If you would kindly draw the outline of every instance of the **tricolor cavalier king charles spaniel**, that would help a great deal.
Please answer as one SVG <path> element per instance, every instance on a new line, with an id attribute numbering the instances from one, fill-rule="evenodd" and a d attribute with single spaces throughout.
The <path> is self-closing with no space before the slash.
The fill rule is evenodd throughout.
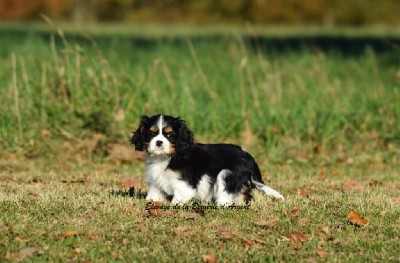
<path id="1" fill-rule="evenodd" d="M 172 197 L 172 204 L 182 204 L 194 199 L 206 202 L 215 202 L 220 206 L 246 204 L 252 199 L 251 190 L 255 188 L 269 196 L 279 199 L 284 200 L 283 196 L 263 182 L 259 168 L 252 156 L 240 147 L 232 144 L 205 144 L 195 143 L 193 134 L 182 119 L 166 115 L 155 115 L 151 117 L 142 116 L 140 123 L 131 140 L 137 151 L 147 151 L 147 168 L 146 179 L 149 188 L 146 200 L 164 201 Z"/>

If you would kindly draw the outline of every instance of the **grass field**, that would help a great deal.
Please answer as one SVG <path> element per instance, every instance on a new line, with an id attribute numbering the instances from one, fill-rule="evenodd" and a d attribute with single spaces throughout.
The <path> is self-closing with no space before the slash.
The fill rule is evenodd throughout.
<path id="1" fill-rule="evenodd" d="M 284 193 L 287 199 L 285 203 L 275 202 L 259 194 L 255 194 L 255 201 L 248 210 L 205 210 L 205 215 L 201 217 L 189 210 L 164 211 L 160 216 L 151 216 L 145 209 L 146 200 L 129 197 L 126 188 L 126 178 L 140 179 L 144 171 L 144 164 L 126 166 L 97 164 L 61 168 L 52 161 L 30 163 L 7 163 L 8 167 L 16 171 L 1 171 L 1 206 L 0 251 L 2 259 L 16 260 L 23 259 L 37 261 L 127 261 L 172 261 L 175 257 L 182 261 L 202 261 L 203 255 L 216 255 L 222 261 L 303 261 L 364 262 L 375 261 L 398 262 L 399 258 L 400 211 L 398 167 L 386 165 L 366 165 L 361 167 L 350 165 L 340 165 L 331 167 L 288 165 L 261 165 L 272 186 Z M 368 225 L 351 225 L 347 215 L 352 211 L 358 212 L 368 221 Z"/>
<path id="2" fill-rule="evenodd" d="M 0 221 L 0 260 L 53 261 L 172 261 L 173 257 L 185 261 L 213 261 L 213 254 L 221 261 L 320 261 L 349 262 L 372 261 L 398 262 L 400 258 L 400 200 L 399 167 L 400 145 L 400 84 L 398 47 L 389 45 L 386 52 L 365 48 L 354 54 L 333 49 L 325 50 L 305 46 L 294 49 L 278 49 L 265 43 L 250 42 L 238 33 L 216 38 L 168 38 L 144 40 L 119 35 L 96 38 L 87 36 L 78 38 L 55 34 L 47 37 L 33 33 L 15 34 L 8 30 L 2 33 L 0 56 Z M 256 199 L 249 209 L 236 210 L 174 211 L 145 210 L 146 200 L 132 195 L 132 186 L 145 192 L 143 155 L 134 153 L 129 144 L 130 132 L 136 129 L 139 115 L 161 113 L 182 116 L 201 142 L 233 142 L 241 145 L 254 155 L 267 181 L 288 199 L 281 204 L 256 193 Z M 350 211 L 358 212 L 365 220 L 348 218 Z"/>

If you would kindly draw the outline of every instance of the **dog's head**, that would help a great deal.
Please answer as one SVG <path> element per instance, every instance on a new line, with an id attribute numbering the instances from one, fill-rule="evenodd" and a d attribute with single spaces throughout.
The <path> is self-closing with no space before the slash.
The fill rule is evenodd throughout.
<path id="1" fill-rule="evenodd" d="M 192 146 L 194 141 L 192 132 L 187 127 L 184 121 L 177 117 L 178 118 L 166 115 L 155 115 L 150 117 L 142 115 L 139 126 L 133 134 L 131 141 L 134 144 L 137 151 L 146 151 L 151 155 L 162 155 L 166 156 L 185 155 Z"/>

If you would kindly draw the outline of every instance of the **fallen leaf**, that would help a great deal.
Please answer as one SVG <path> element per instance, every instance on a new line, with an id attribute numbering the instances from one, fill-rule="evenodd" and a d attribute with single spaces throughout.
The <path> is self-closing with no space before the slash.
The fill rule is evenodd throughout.
<path id="1" fill-rule="evenodd" d="M 72 231 L 69 231 L 65 232 L 62 236 L 63 239 L 76 236 L 78 235 L 77 232 Z"/>
<path id="2" fill-rule="evenodd" d="M 138 227 L 139 227 L 138 231 L 143 233 L 148 231 L 148 226 L 144 224 L 139 224 Z"/>
<path id="3" fill-rule="evenodd" d="M 340 240 L 334 237 L 328 237 L 327 239 L 328 241 L 333 243 L 334 244 L 339 244 L 340 242 Z"/>
<path id="4" fill-rule="evenodd" d="M 319 257 L 324 258 L 327 254 L 328 252 L 323 248 L 319 248 L 316 253 Z"/>
<path id="5" fill-rule="evenodd" d="M 132 188 L 136 188 L 140 185 L 140 181 L 136 179 L 130 178 L 122 178 L 120 181 L 121 188 L 122 187 L 128 189 Z"/>
<path id="6" fill-rule="evenodd" d="M 244 247 L 250 248 L 249 247 L 259 248 L 261 246 L 253 240 L 249 239 L 243 239 L 242 243 Z"/>
<path id="7" fill-rule="evenodd" d="M 368 184 L 372 187 L 376 187 L 381 186 L 384 184 L 382 182 L 375 180 L 373 181 L 372 181 Z"/>
<path id="8" fill-rule="evenodd" d="M 148 214 L 154 216 L 162 216 L 162 212 L 159 208 L 159 206 L 162 204 L 159 202 L 153 202 L 153 206 L 148 209 Z"/>
<path id="9" fill-rule="evenodd" d="M 30 239 L 26 237 L 22 237 L 18 236 L 14 238 L 14 240 L 20 242 L 21 243 L 25 243 L 30 241 Z"/>
<path id="10" fill-rule="evenodd" d="M 323 172 L 320 173 L 316 175 L 318 176 L 315 176 L 315 179 L 320 180 L 321 180 L 321 181 L 326 179 L 326 174 Z"/>
<path id="11" fill-rule="evenodd" d="M 196 236 L 196 232 L 192 230 L 190 232 L 189 229 L 187 229 L 182 232 L 176 231 L 175 230 L 175 234 L 180 237 L 188 238 L 189 237 L 191 238 Z"/>
<path id="12" fill-rule="evenodd" d="M 305 217 L 301 217 L 303 218 L 299 218 L 297 221 L 297 224 L 300 225 L 308 224 L 311 220 L 312 219 Z"/>
<path id="13" fill-rule="evenodd" d="M 39 254 L 39 255 L 44 253 L 42 249 L 37 247 L 26 247 L 15 253 L 6 252 L 5 259 L 15 261 L 22 261 L 26 258 L 34 254 Z"/>
<path id="14" fill-rule="evenodd" d="M 326 226 L 320 224 L 316 225 L 324 232 L 327 234 L 331 233 L 330 232 L 330 228 Z"/>
<path id="15" fill-rule="evenodd" d="M 301 211 L 301 209 L 297 207 L 293 208 L 289 211 L 292 213 L 297 213 Z"/>
<path id="16" fill-rule="evenodd" d="M 368 221 L 365 219 L 358 213 L 354 211 L 351 211 L 348 216 L 348 220 L 353 224 L 359 226 L 363 226 L 368 225 Z"/>
<path id="17" fill-rule="evenodd" d="M 331 174 L 334 176 L 338 176 L 339 175 L 339 171 L 338 170 L 335 170 L 331 171 Z"/>
<path id="18" fill-rule="evenodd" d="M 262 244 L 266 244 L 268 243 L 264 240 L 256 238 L 256 239 L 253 240 L 256 242 Z"/>
<path id="19" fill-rule="evenodd" d="M 334 214 L 337 214 L 340 210 L 340 206 L 333 206 L 332 209 L 331 209 Z"/>
<path id="20" fill-rule="evenodd" d="M 258 232 L 257 231 L 257 235 L 262 236 L 266 236 L 272 233 L 272 230 L 270 229 L 266 230 L 262 230 Z"/>
<path id="21" fill-rule="evenodd" d="M 314 146 L 313 150 L 315 154 L 321 154 L 322 152 L 322 147 L 319 145 L 315 145 L 317 146 Z"/>
<path id="22" fill-rule="evenodd" d="M 204 238 L 206 239 L 201 239 L 201 242 L 209 246 L 210 246 L 214 243 L 214 239 L 208 238 Z"/>
<path id="23" fill-rule="evenodd" d="M 208 255 L 203 255 L 202 257 L 204 262 L 209 263 L 216 263 L 218 261 L 218 257 L 214 254 L 210 254 Z"/>
<path id="24" fill-rule="evenodd" d="M 364 189 L 364 186 L 359 182 L 355 180 L 348 180 L 344 183 L 343 188 L 344 191 L 356 190 L 360 190 Z"/>
<path id="25" fill-rule="evenodd" d="M 275 125 L 270 125 L 269 127 L 269 131 L 274 134 L 276 134 L 280 133 L 281 129 L 279 126 Z"/>
<path id="26" fill-rule="evenodd" d="M 196 213 L 187 212 L 183 214 L 183 218 L 188 219 L 197 219 L 202 217 L 203 216 L 197 213 Z"/>
<path id="27" fill-rule="evenodd" d="M 243 246 L 248 247 L 253 245 L 254 243 L 255 242 L 249 239 L 243 239 L 242 244 L 243 242 Z"/>
<path id="28" fill-rule="evenodd" d="M 95 235 L 88 233 L 81 232 L 77 234 L 80 235 L 81 235 L 88 239 L 93 240 L 98 240 L 98 237 Z"/>
<path id="29" fill-rule="evenodd" d="M 223 245 L 222 243 L 218 245 L 218 249 L 220 249 L 220 250 L 224 249 L 225 245 L 224 247 L 224 243 Z"/>
<path id="30" fill-rule="evenodd" d="M 231 240 L 237 236 L 236 234 L 232 232 L 230 228 L 224 227 L 220 227 L 217 231 L 217 232 L 221 237 L 222 239 L 227 240 Z"/>
<path id="31" fill-rule="evenodd" d="M 205 211 L 203 209 L 199 208 L 196 208 L 192 209 L 195 213 L 201 215 L 199 216 L 204 216 L 205 215 Z"/>
<path id="32" fill-rule="evenodd" d="M 293 247 L 291 247 L 295 250 L 298 250 L 302 248 L 302 246 L 303 248 L 302 243 L 294 243 Z"/>
<path id="33" fill-rule="evenodd" d="M 175 234 L 180 235 L 187 231 L 188 229 L 188 228 L 183 226 L 179 226 L 174 230 Z"/>
<path id="34" fill-rule="evenodd" d="M 83 236 L 87 238 L 92 240 L 96 240 L 98 238 L 90 234 L 83 232 L 68 231 L 64 233 L 61 237 L 63 239 L 69 238 L 72 237 Z"/>
<path id="35" fill-rule="evenodd" d="M 8 152 L 4 152 L 3 155 L 4 159 L 11 160 L 13 161 L 17 159 L 16 155 L 12 153 Z"/>
<path id="36" fill-rule="evenodd" d="M 113 251 L 111 254 L 113 258 L 119 259 L 122 260 L 123 258 L 123 256 L 117 252 Z"/>
<path id="37" fill-rule="evenodd" d="M 277 224 L 280 220 L 280 218 L 278 217 L 273 217 L 268 220 L 260 219 L 252 223 L 255 224 L 256 226 L 267 227 L 273 227 L 277 225 Z"/>
<path id="38" fill-rule="evenodd" d="M 52 132 L 51 131 L 47 129 L 43 129 L 41 132 L 41 136 L 44 137 L 52 137 Z"/>
<path id="39" fill-rule="evenodd" d="M 289 241 L 300 242 L 304 242 L 309 240 L 308 237 L 307 237 L 301 233 L 297 231 L 294 232 L 283 236 L 289 239 Z"/>
<path id="40" fill-rule="evenodd" d="M 146 207 L 147 212 L 148 213 L 143 216 L 150 217 L 173 217 L 178 215 L 178 212 L 176 211 L 165 211 L 169 209 L 169 205 L 163 205 L 163 204 L 159 202 L 155 202 L 151 201 L 151 206 L 147 208 Z"/>
<path id="41" fill-rule="evenodd" d="M 297 193 L 298 195 L 304 197 L 308 197 L 309 193 L 309 190 L 306 188 L 300 188 Z"/>
<path id="42" fill-rule="evenodd" d="M 19 181 L 9 177 L 0 177 L 0 182 L 10 182 L 19 183 Z"/>
<path id="43" fill-rule="evenodd" d="M 93 179 L 95 177 L 91 174 L 89 173 L 85 173 L 83 174 L 84 180 L 88 181 Z"/>

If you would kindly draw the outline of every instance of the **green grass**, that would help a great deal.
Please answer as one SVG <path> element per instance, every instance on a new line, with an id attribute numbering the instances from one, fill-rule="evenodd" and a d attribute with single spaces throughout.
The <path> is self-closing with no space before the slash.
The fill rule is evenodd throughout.
<path id="1" fill-rule="evenodd" d="M 221 261 L 305 261 L 309 259 L 352 262 L 367 261 L 399 262 L 399 156 L 400 113 L 399 58 L 396 50 L 379 53 L 368 47 L 355 54 L 306 48 L 278 50 L 265 44 L 252 46 L 239 33 L 216 38 L 164 38 L 147 40 L 118 35 L 108 38 L 43 37 L 34 33 L 18 34 L 3 31 L 0 53 L 0 260 L 53 261 L 169 261 L 173 259 L 202 261 L 202 255 L 216 254 Z M 143 199 L 129 197 L 121 182 L 127 177 L 142 180 L 145 166 L 129 147 L 130 132 L 137 128 L 139 115 L 157 113 L 180 115 L 194 132 L 199 142 L 232 142 L 242 145 L 255 156 L 267 181 L 288 199 L 285 203 L 275 202 L 259 194 L 249 210 L 241 211 L 220 210 L 206 211 L 205 216 L 194 220 L 185 219 L 186 212 L 180 211 L 167 217 L 149 217 Z M 350 224 L 347 218 L 350 211 L 358 211 L 370 224 L 361 227 Z M 280 221 L 272 228 L 256 226 L 254 221 L 279 217 Z M 296 231 L 306 236 L 308 241 L 300 243 L 289 241 L 285 236 Z M 361 190 L 345 190 L 348 180 L 356 180 L 362 185 Z M 297 194 L 300 188 L 309 189 L 308 198 Z M 73 231 L 79 235 L 64 238 L 66 231 Z M 328 254 L 323 258 L 316 254 L 319 248 Z M 228 228 L 229 239 L 222 234 L 223 226 Z M 141 188 L 145 191 L 147 186 L 141 181 Z M 120 157 L 127 152 L 129 157 Z"/>
<path id="2" fill-rule="evenodd" d="M 127 177 L 141 179 L 144 172 L 144 163 L 135 167 L 129 166 L 95 164 L 84 166 L 70 166 L 63 170 L 53 161 L 46 162 L 6 163 L 9 169 L 18 167 L 19 171 L 4 170 L 0 174 L 1 185 L 0 196 L 1 204 L 0 257 L 16 260 L 23 257 L 17 253 L 27 247 L 37 249 L 34 253 L 25 256 L 28 260 L 41 261 L 83 261 L 87 260 L 94 261 L 172 261 L 177 258 L 181 261 L 202 261 L 202 255 L 215 254 L 222 261 L 285 261 L 292 262 L 312 259 L 344 262 L 376 261 L 395 262 L 399 260 L 399 240 L 400 186 L 397 179 L 400 169 L 389 165 L 359 167 L 350 165 L 341 165 L 333 167 L 261 165 L 261 170 L 268 172 L 271 185 L 285 194 L 287 201 L 283 203 L 275 202 L 259 194 L 255 194 L 255 201 L 249 210 L 206 210 L 204 217 L 192 220 L 184 218 L 187 212 L 181 210 L 169 217 L 148 217 L 145 208 L 145 200 L 116 194 L 126 191 L 119 183 Z M 356 211 L 368 220 L 369 225 L 360 227 L 350 224 L 347 218 L 350 211 Z M 343 186 L 349 178 L 360 182 L 365 189 L 344 191 Z M 253 223 L 261 219 L 267 220 L 276 216 L 281 220 L 273 227 L 261 227 Z M 308 239 L 304 242 L 287 241 L 284 236 L 297 231 Z M 309 190 L 309 197 L 302 197 L 297 194 L 298 189 L 304 187 Z M 318 249 L 323 249 L 328 254 L 322 259 L 316 254 Z M 80 235 L 63 238 L 69 230 Z"/>
<path id="3" fill-rule="evenodd" d="M 0 59 L 2 102 L 0 106 L 0 140 L 3 148 L 18 152 L 17 147 L 28 148 L 27 141 L 41 154 L 48 151 L 39 133 L 44 129 L 48 129 L 59 139 L 83 138 L 97 131 L 107 135 L 108 141 L 126 142 L 130 132 L 136 128 L 138 117 L 144 114 L 164 113 L 182 116 L 197 136 L 213 140 L 236 140 L 245 129 L 250 130 L 257 140 L 275 155 L 282 155 L 274 150 L 284 147 L 288 138 L 307 148 L 320 145 L 332 154 L 343 148 L 347 150 L 362 140 L 369 143 L 368 134 L 377 132 L 383 148 L 390 144 L 398 145 L 400 131 L 398 102 L 400 98 L 398 74 L 398 57 L 392 52 L 377 54 L 372 49 L 365 49 L 360 55 L 349 56 L 333 50 L 328 52 L 306 49 L 288 50 L 283 54 L 266 46 L 262 49 L 249 46 L 239 37 L 228 37 L 212 41 L 200 40 L 193 42 L 188 39 L 143 42 L 122 38 L 113 38 L 96 41 L 92 40 L 71 41 L 57 37 L 49 39 L 37 36 L 33 33 L 23 37 L 6 34 L 2 43 L 2 53 Z M 124 113 L 120 120 L 116 115 Z"/>

